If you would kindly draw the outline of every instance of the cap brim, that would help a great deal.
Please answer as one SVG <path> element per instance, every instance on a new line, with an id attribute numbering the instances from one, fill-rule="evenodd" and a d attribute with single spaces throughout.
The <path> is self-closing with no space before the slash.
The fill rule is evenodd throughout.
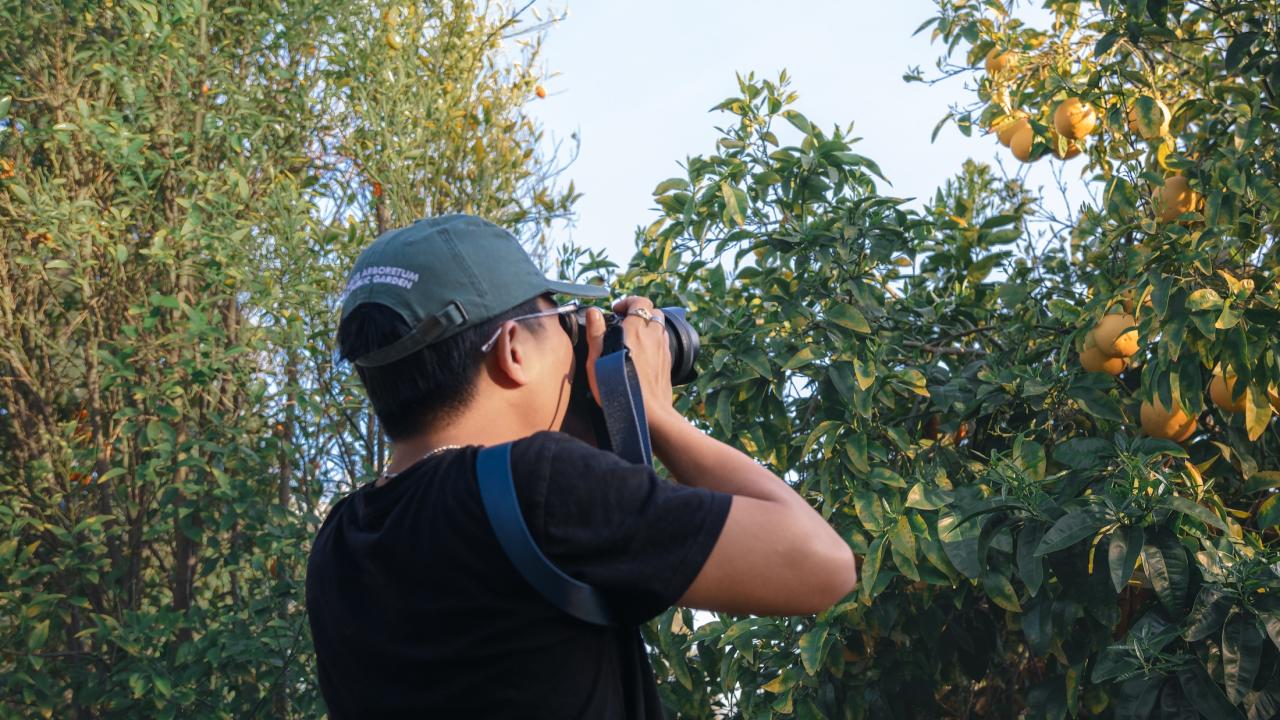
<path id="1" fill-rule="evenodd" d="M 596 298 L 605 298 L 610 296 L 610 290 L 603 286 L 584 284 L 579 284 L 557 281 L 548 279 L 546 283 L 548 292 L 581 297 Z"/>

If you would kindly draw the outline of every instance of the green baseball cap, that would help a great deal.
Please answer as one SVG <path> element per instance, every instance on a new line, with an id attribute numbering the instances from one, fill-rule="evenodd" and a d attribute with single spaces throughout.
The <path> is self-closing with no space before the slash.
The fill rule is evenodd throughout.
<path id="1" fill-rule="evenodd" d="M 519 242 L 509 231 L 481 218 L 461 213 L 420 220 L 412 225 L 384 233 L 359 255 L 350 276 L 343 301 L 342 318 L 363 303 L 379 303 L 396 310 L 414 330 L 390 345 L 369 352 L 354 360 L 357 365 L 368 367 L 386 365 L 424 347 L 481 324 L 510 309 L 539 295 L 552 293 L 594 298 L 608 297 L 608 287 L 563 282 L 545 278 Z"/>

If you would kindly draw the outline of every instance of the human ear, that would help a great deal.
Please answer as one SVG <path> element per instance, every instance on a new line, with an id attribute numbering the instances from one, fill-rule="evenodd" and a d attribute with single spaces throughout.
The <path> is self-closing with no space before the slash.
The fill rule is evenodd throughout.
<path id="1" fill-rule="evenodd" d="M 501 385 L 510 387 L 527 385 L 530 380 L 530 370 L 527 365 L 530 358 L 528 343 L 530 333 L 514 321 L 507 321 L 501 327 L 497 342 L 491 351 L 497 373 L 494 379 Z"/>

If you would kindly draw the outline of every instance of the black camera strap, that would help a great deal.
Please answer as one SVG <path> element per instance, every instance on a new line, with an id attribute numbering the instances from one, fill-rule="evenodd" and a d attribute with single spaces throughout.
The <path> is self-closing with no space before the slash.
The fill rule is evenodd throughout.
<path id="1" fill-rule="evenodd" d="M 572 578 L 558 568 L 540 551 L 528 530 L 519 507 L 511 471 L 510 447 L 508 443 L 481 449 L 477 455 L 476 468 L 481 497 L 487 516 L 504 551 L 519 573 L 547 600 L 568 614 L 590 624 L 608 626 L 617 624 L 601 593 L 593 587 Z M 601 400 L 600 408 L 590 398 L 590 390 L 581 390 L 591 410 L 589 414 L 598 445 L 633 463 L 652 464 L 652 451 L 639 380 L 619 325 L 606 330 L 601 356 L 594 367 Z"/>
<path id="2" fill-rule="evenodd" d="M 638 376 L 623 337 L 623 330 L 619 324 L 607 329 L 604 339 L 602 353 L 595 366 L 595 374 L 601 402 L 602 416 L 597 422 L 596 433 L 598 438 L 607 437 L 611 451 L 630 463 L 652 465 L 652 451 L 647 422 Z M 598 426 L 602 421 L 604 431 Z"/>
<path id="3" fill-rule="evenodd" d="M 602 595 L 598 590 L 567 575 L 553 564 L 539 549 L 530 534 L 519 507 L 511 471 L 510 442 L 481 449 L 477 454 L 476 469 L 481 498 L 487 515 L 501 546 L 520 574 L 542 595 L 554 605 L 570 615 L 591 624 L 609 626 L 617 624 Z"/>

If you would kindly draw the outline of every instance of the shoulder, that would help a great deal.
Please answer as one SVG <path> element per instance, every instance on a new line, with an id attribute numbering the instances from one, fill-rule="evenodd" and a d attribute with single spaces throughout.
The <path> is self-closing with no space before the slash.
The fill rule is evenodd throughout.
<path id="1" fill-rule="evenodd" d="M 565 470 L 576 467 L 590 467 L 596 470 L 619 469 L 633 466 L 610 451 L 600 449 L 566 433 L 554 431 L 541 431 L 513 443 L 513 463 L 516 459 L 543 465 L 547 469 Z"/>

